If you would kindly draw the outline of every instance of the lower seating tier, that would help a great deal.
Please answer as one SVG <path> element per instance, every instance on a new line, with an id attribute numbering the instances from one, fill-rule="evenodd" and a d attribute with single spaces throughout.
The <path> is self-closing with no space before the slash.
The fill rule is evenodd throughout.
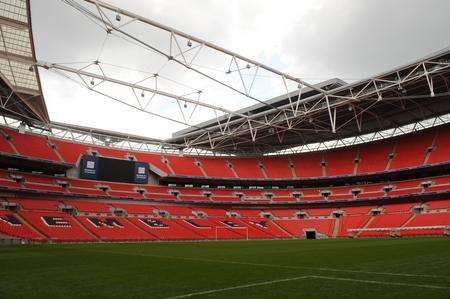
<path id="1" fill-rule="evenodd" d="M 149 241 L 259 239 L 303 238 L 312 233 L 316 238 L 350 237 L 376 237 L 450 234 L 450 199 L 433 200 L 421 202 L 385 204 L 381 205 L 299 209 L 291 208 L 246 208 L 189 206 L 183 205 L 103 200 L 90 200 L 61 198 L 51 199 L 19 198 L 0 198 L 0 234 L 37 242 L 88 242 L 111 241 Z"/>

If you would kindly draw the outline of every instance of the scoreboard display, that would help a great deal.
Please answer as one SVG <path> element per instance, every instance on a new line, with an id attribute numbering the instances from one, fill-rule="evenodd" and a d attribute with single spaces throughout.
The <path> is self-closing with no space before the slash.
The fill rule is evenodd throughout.
<path id="1" fill-rule="evenodd" d="M 128 183 L 147 184 L 148 182 L 149 165 L 145 163 L 133 161 L 87 155 L 83 155 L 81 159 L 80 168 L 80 178 L 85 179 Z"/>

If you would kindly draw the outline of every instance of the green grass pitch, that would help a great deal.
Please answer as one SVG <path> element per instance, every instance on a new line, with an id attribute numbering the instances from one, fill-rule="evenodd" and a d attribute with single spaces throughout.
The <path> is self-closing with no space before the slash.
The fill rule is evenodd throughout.
<path id="1" fill-rule="evenodd" d="M 308 298 L 450 298 L 450 238 L 435 238 L 383 239 L 335 240 L 295 240 L 161 243 L 34 245 L 0 247 L 0 298 L 67 298 L 71 297 L 110 298 Z"/>

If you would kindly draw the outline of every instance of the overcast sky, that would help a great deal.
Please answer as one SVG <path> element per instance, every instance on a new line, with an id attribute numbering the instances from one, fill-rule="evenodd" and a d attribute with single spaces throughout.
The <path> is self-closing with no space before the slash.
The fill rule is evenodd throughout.
<path id="1" fill-rule="evenodd" d="M 107 2 L 178 29 L 236 52 L 313 83 L 336 77 L 349 82 L 380 73 L 422 57 L 450 45 L 450 0 L 364 0 L 314 0 L 308 1 L 266 0 L 109 0 Z M 150 73 L 156 72 L 165 61 L 160 57 L 150 56 L 141 49 L 114 38 L 108 38 L 104 48 L 105 33 L 71 7 L 58 0 L 32 1 L 31 5 L 34 39 L 38 59 L 53 62 L 85 62 L 98 59 L 121 66 L 143 70 Z M 90 91 L 52 72 L 40 70 L 44 93 L 51 120 L 165 139 L 184 126 L 139 112 Z M 167 77 L 197 89 L 204 89 L 209 93 L 202 100 L 234 110 L 255 103 L 252 99 L 236 98 L 179 69 L 169 66 L 161 72 Z M 177 105 L 162 99 L 151 104 L 150 109 L 170 116 L 179 113 Z M 142 26 L 132 28 L 133 32 L 148 39 L 154 44 L 163 44 L 163 39 L 150 29 Z M 270 98 L 273 94 L 282 94 L 271 83 L 254 89 Z M 178 94 L 186 93 L 191 89 L 167 84 L 162 86 Z M 143 78 L 136 74 L 129 74 L 125 71 L 115 69 L 115 75 L 124 78 Z M 211 58 L 203 58 L 212 67 L 223 68 L 219 61 Z M 131 102 L 136 99 L 111 87 L 110 91 L 121 95 Z M 198 121 L 214 115 L 198 110 Z M 73 64 L 75 68 L 83 64 Z"/>

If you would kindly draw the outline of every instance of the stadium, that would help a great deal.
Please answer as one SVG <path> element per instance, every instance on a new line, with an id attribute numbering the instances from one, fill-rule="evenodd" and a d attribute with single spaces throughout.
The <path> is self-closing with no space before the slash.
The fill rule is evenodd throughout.
<path id="1" fill-rule="evenodd" d="M 36 0 L 0 0 L 0 298 L 44 297 L 142 297 L 167 298 L 205 297 L 272 298 L 284 297 L 339 298 L 362 296 L 369 298 L 450 298 L 450 47 L 438 50 L 365 79 L 347 80 L 332 78 L 313 83 L 152 19 L 146 11 L 140 14 L 101 0 L 62 0 L 46 6 Z M 75 44 L 66 52 L 59 50 L 57 37 L 50 37 L 55 44 L 47 44 L 32 17 L 47 9 L 64 9 L 67 23 L 73 17 L 80 36 L 65 33 L 65 37 L 91 44 L 91 34 L 98 33 L 99 47 L 88 61 L 71 61 L 71 52 L 85 52 Z M 76 98 L 81 110 L 73 110 L 69 99 L 57 105 L 77 117 L 94 114 L 112 118 L 111 126 L 96 127 L 89 121 L 74 123 L 66 115 L 55 121 L 47 104 L 56 91 Z M 55 48 L 58 55 L 36 54 L 39 46 Z M 139 59 L 148 54 L 138 67 L 125 65 L 128 60 Z M 62 18 L 54 27 L 69 29 Z M 133 134 L 133 120 L 140 129 Z M 119 57 L 113 64 L 109 57 Z M 58 84 L 48 85 L 50 78 Z"/>

